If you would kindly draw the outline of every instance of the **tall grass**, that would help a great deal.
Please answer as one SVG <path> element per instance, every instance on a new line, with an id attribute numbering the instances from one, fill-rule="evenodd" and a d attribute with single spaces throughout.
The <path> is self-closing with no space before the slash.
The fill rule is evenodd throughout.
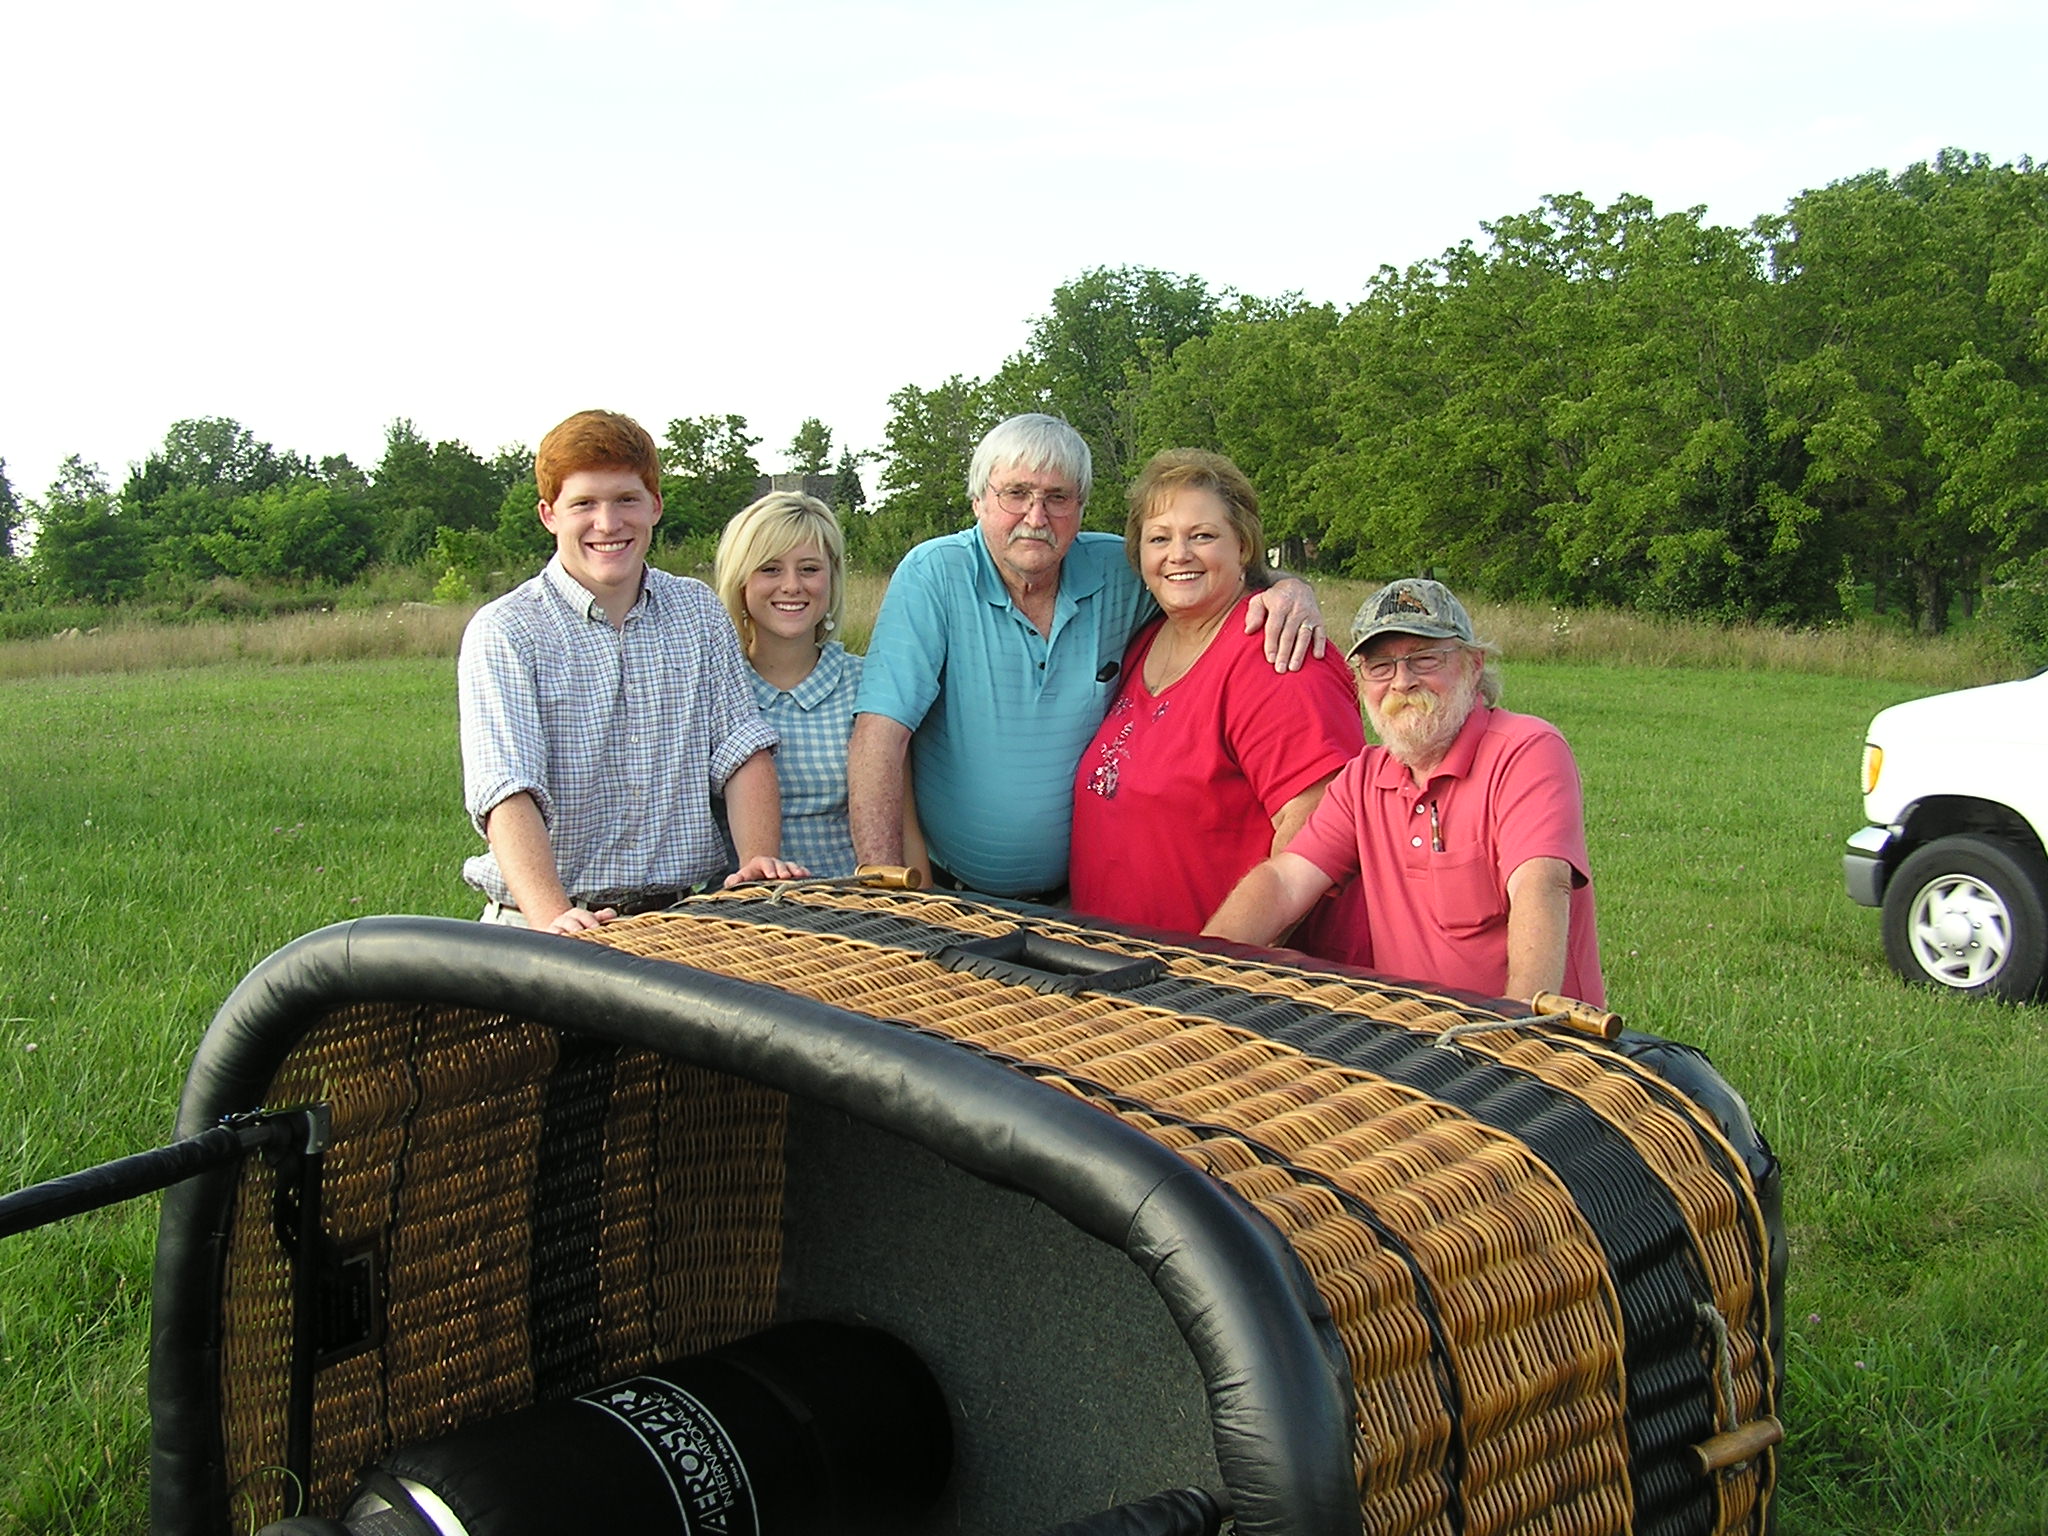
<path id="1" fill-rule="evenodd" d="M 1478 621 L 1508 641 L 1507 701 L 1560 723 L 1584 772 L 1609 997 L 1639 1027 L 1702 1045 L 1751 1103 L 1784 1161 L 1791 1251 L 1782 1535 L 2040 1532 L 2048 1520 L 2048 1131 L 2037 1105 L 2048 1070 L 2048 1010 L 1974 1003 L 1904 987 L 1883 966 L 1875 915 L 1848 902 L 1839 875 L 1840 840 L 1860 820 L 1854 775 L 1864 726 L 1877 707 L 1955 680 L 1969 653 L 1838 655 L 1795 670 L 1756 655 L 1653 665 L 1619 656 L 1676 656 L 1657 626 L 1596 635 L 1588 618 L 1481 607 Z M 8 729 L 0 738 L 0 1189 L 158 1143 L 168 1134 L 183 1070 L 211 1011 L 257 959 L 305 930 L 368 912 L 473 913 L 458 862 L 478 844 L 461 813 L 451 665 L 445 651 L 336 661 L 282 647 L 156 669 L 0 681 Z M 145 1528 L 145 1353 L 154 1202 L 140 1202 L 0 1243 L 0 1531 L 134 1533 Z M 1334 588 L 1324 600 L 1340 632 L 1356 597 Z"/>
<path id="2" fill-rule="evenodd" d="M 171 626 L 144 624 L 117 625 L 41 638 L 0 643 L 0 679 L 147 671 L 246 662 L 293 664 L 410 656 L 453 657 L 471 610 L 468 606 L 409 603 L 372 612 L 326 611 L 247 621 L 204 622 Z"/>
<path id="3" fill-rule="evenodd" d="M 1953 688 L 2015 675 L 2020 668 L 1992 639 L 1977 633 L 1928 640 L 1871 620 L 1814 631 L 1722 625 L 1625 613 L 1484 602 L 1471 605 L 1476 626 L 1513 660 L 1578 661 L 1652 668 L 1685 667 L 1736 670 L 1787 670 Z M 411 601 L 376 607 L 297 613 L 275 618 L 165 624 L 114 624 L 47 638 L 0 642 L 0 679 L 257 662 L 282 664 L 408 656 L 453 656 L 474 603 L 440 604 Z M 847 574 L 844 642 L 864 651 L 886 584 L 886 574 L 855 569 Z M 1352 614 L 1375 584 L 1334 580 L 1317 583 L 1331 635 L 1342 642 Z"/>
<path id="4" fill-rule="evenodd" d="M 294 935 L 352 915 L 401 909 L 460 916 L 476 910 L 455 869 L 476 841 L 460 813 L 451 662 L 440 658 L 268 666 L 242 662 L 194 670 L 0 682 L 7 731 L 0 733 L 0 1189 L 158 1144 L 170 1134 L 178 1087 L 204 1024 L 235 978 Z M 138 1532 L 144 1528 L 144 1366 L 154 1200 L 84 1217 L 0 1243 L 0 1531 Z"/>

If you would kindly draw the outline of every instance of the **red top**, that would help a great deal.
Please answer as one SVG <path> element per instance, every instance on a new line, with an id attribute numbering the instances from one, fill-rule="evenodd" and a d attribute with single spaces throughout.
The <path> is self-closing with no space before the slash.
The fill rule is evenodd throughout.
<path id="1" fill-rule="evenodd" d="M 1383 747 L 1371 746 L 1339 775 L 1288 851 L 1304 856 L 1339 883 L 1362 871 L 1371 930 L 1369 966 L 1388 976 L 1501 997 L 1507 973 L 1507 879 L 1523 862 L 1536 857 L 1562 858 L 1573 870 L 1563 994 L 1600 1006 L 1605 1003 L 1585 842 L 1580 782 L 1574 758 L 1560 733 L 1545 720 L 1481 706 L 1475 708 L 1443 762 L 1419 791 L 1406 768 Z"/>
<path id="2" fill-rule="evenodd" d="M 1075 781 L 1070 883 L 1074 911 L 1195 935 L 1241 877 L 1272 852 L 1272 817 L 1292 798 L 1357 756 L 1364 739 L 1351 673 L 1333 648 L 1295 673 L 1277 674 L 1264 655 L 1262 635 L 1243 633 L 1246 598 L 1239 601 L 1194 667 L 1155 696 L 1143 682 L 1144 661 L 1164 621 L 1154 621 L 1134 639 L 1123 660 L 1120 687 L 1095 738 L 1082 752 Z"/>

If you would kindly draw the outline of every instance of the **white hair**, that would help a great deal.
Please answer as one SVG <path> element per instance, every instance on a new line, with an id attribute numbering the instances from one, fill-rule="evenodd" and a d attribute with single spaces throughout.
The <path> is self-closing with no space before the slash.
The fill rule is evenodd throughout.
<path id="1" fill-rule="evenodd" d="M 967 485 L 969 500 L 979 500 L 998 469 L 1012 465 L 1028 473 L 1052 473 L 1074 482 L 1081 503 L 1086 503 L 1092 483 L 1092 455 L 1085 441 L 1067 422 L 1047 414 L 1027 413 L 1010 417 L 989 431 L 976 448 L 969 469 Z"/>

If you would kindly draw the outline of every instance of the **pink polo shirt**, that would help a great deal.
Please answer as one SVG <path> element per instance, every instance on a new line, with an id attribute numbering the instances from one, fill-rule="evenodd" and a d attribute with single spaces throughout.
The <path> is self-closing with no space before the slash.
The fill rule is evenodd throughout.
<path id="1" fill-rule="evenodd" d="M 1370 930 L 1370 967 L 1388 976 L 1501 997 L 1507 974 L 1507 879 L 1524 861 L 1542 856 L 1563 859 L 1573 871 L 1563 994 L 1596 1004 L 1605 1003 L 1586 850 L 1580 784 L 1574 758 L 1560 733 L 1545 720 L 1477 706 L 1443 762 L 1419 791 L 1405 767 L 1383 747 L 1369 746 L 1341 771 L 1290 848 L 1339 882 L 1361 874 Z"/>

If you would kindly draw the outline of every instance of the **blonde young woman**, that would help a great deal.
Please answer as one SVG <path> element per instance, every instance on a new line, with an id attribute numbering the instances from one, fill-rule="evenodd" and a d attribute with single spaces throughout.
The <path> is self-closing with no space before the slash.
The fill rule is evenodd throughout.
<path id="1" fill-rule="evenodd" d="M 818 876 L 852 875 L 855 863 L 848 825 L 846 759 L 863 659 L 831 636 L 840 626 L 844 583 L 844 538 L 832 510 L 816 497 L 777 491 L 755 501 L 733 517 L 720 536 L 713 587 L 732 618 L 754 672 L 754 699 L 781 739 L 776 764 L 782 795 L 782 855 Z"/>

